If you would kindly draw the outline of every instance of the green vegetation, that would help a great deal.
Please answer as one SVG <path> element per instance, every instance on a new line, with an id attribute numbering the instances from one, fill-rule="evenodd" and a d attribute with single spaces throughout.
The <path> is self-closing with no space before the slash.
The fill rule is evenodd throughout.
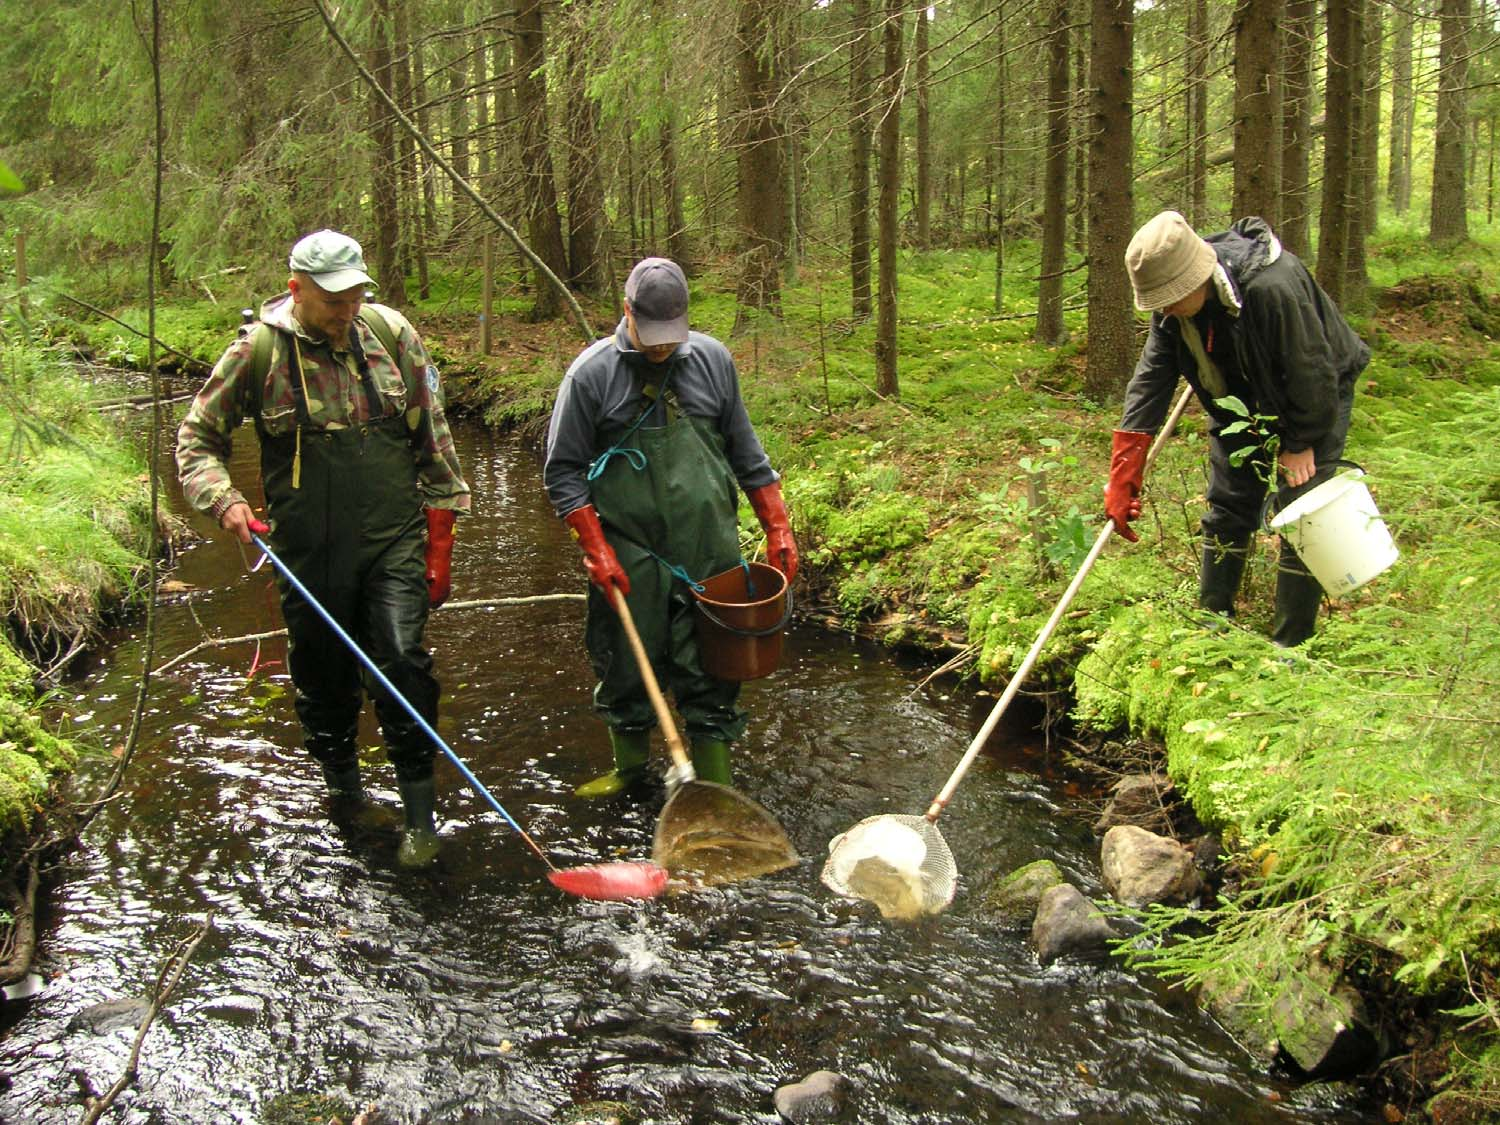
<path id="1" fill-rule="evenodd" d="M 89 388 L 80 383 L 60 355 L 41 346 L 8 342 L 0 353 L 0 437 L 7 451 L 0 463 L 0 600 L 11 635 L 44 659 L 62 657 L 93 635 L 102 617 L 138 595 L 137 584 L 149 538 L 149 506 L 142 462 L 90 405 Z M 6 640 L 0 641 L 0 835 L 29 826 L 54 775 L 73 766 L 79 748 L 49 732 L 37 715 L 32 668 Z"/>
<path id="2" fill-rule="evenodd" d="M 1240 974 L 1254 983 L 1235 1000 L 1247 1028 L 1265 1022 L 1282 981 L 1322 963 L 1418 1012 L 1451 1012 L 1453 1097 L 1470 1107 L 1500 1105 L 1500 993 L 1493 983 L 1500 952 L 1500 827 L 1488 778 L 1500 655 L 1492 592 L 1500 581 L 1500 350 L 1493 341 L 1500 315 L 1484 280 L 1495 275 L 1496 246 L 1486 241 L 1439 261 L 1405 230 L 1386 230 L 1373 242 L 1377 305 L 1357 326 L 1376 349 L 1357 398 L 1349 454 L 1370 472 L 1372 488 L 1403 553 L 1398 567 L 1333 608 L 1315 639 L 1292 654 L 1268 645 L 1275 553 L 1267 537 L 1256 548 L 1235 624 L 1207 623 L 1194 607 L 1206 441 L 1200 414 L 1190 413 L 1152 471 L 1140 544 L 1111 543 L 1033 673 L 1036 684 L 1072 693 L 1081 727 L 1154 736 L 1165 745 L 1168 769 L 1203 821 L 1222 832 L 1235 869 L 1234 894 L 1209 913 L 1154 910 L 1124 955 L 1187 985 Z M 880 399 L 868 374 L 874 327 L 850 318 L 842 262 L 808 261 L 783 297 L 783 320 L 760 317 L 736 334 L 732 276 L 703 271 L 694 281 L 695 322 L 732 345 L 752 416 L 784 478 L 813 594 L 833 619 L 894 643 L 965 644 L 979 680 L 1001 682 L 1018 665 L 1100 526 L 1099 501 L 1116 407 L 1085 400 L 1076 348 L 1044 349 L 1029 341 L 1030 319 L 992 313 L 992 259 L 981 251 L 902 255 L 901 400 Z M 435 278 L 433 298 L 409 310 L 450 374 L 450 395 L 497 423 L 538 436 L 559 377 L 580 346 L 569 324 L 525 325 L 513 300 L 496 336 L 497 355 L 478 357 L 473 277 L 460 272 Z M 170 305 L 158 316 L 162 338 L 211 362 L 237 320 L 238 295 L 219 293 L 220 303 Z M 74 552 L 100 568 L 95 600 L 124 595 L 133 572 L 129 534 Z M 33 496 L 69 496 L 113 462 L 94 453 L 86 471 L 27 463 Z M 1007 310 L 1031 307 L 1027 247 L 1011 245 Z M 72 426 L 89 417 L 77 393 L 26 391 L 25 402 L 49 401 Z M 77 456 L 74 446 L 23 426 L 31 458 Z M 133 467 L 122 460 L 105 492 L 129 495 Z M 15 553 L 33 568 L 52 548 L 35 540 Z M 601 333 L 615 323 L 611 302 L 588 309 Z"/>
<path id="3" fill-rule="evenodd" d="M 1224 833 L 1241 888 L 1213 912 L 1154 911 L 1143 939 L 1121 947 L 1134 962 L 1189 984 L 1227 977 L 1255 982 L 1235 1000 L 1244 1027 L 1266 1025 L 1280 986 L 1322 963 L 1416 1011 L 1452 1010 L 1454 1093 L 1469 1113 L 1500 1107 L 1500 995 L 1493 982 L 1500 951 L 1500 830 L 1488 748 L 1499 720 L 1500 634 L 1492 609 L 1500 572 L 1500 356 L 1495 298 L 1479 280 L 1495 276 L 1496 247 L 1488 242 L 1439 260 L 1406 230 L 1390 230 L 1374 241 L 1378 304 L 1357 326 L 1376 349 L 1357 396 L 1348 455 L 1362 464 L 1403 555 L 1398 567 L 1332 609 L 1316 638 L 1291 655 L 1268 644 L 1276 552 L 1265 536 L 1250 563 L 1236 625 L 1210 629 L 1194 608 L 1205 452 L 1201 415 L 1191 412 L 1152 472 L 1140 545 L 1113 542 L 1080 592 L 1033 676 L 1075 694 L 1077 721 L 1086 728 L 1151 735 L 1165 744 L 1169 770 L 1203 821 Z M 785 479 L 810 578 L 843 623 L 901 642 L 962 635 L 982 681 L 1004 680 L 1030 646 L 1070 576 L 1078 543 L 1094 539 L 1114 411 L 1080 399 L 1078 358 L 1029 343 L 1030 322 L 992 316 L 988 256 L 950 252 L 902 257 L 901 403 L 880 400 L 868 384 L 872 327 L 848 319 L 839 263 L 805 263 L 799 284 L 784 293 L 785 318 L 733 336 L 729 278 L 696 279 L 694 319 L 734 347 L 752 416 Z M 484 369 L 475 384 L 491 418 L 522 417 L 548 400 L 565 362 L 535 347 Z M 1028 501 L 1028 480 L 1045 466 L 1046 501 Z M 1032 295 L 1015 285 L 1010 302 L 1024 309 Z"/>

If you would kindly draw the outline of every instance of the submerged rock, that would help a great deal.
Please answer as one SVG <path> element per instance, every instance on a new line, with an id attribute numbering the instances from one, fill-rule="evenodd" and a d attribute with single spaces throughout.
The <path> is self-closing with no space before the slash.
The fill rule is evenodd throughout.
<path id="1" fill-rule="evenodd" d="M 1053 860 L 1041 859 L 1019 868 L 992 883 L 985 895 L 983 909 L 995 922 L 1006 929 L 1027 930 L 1033 925 L 1042 895 L 1051 888 L 1066 883 L 1061 870 Z"/>
<path id="2" fill-rule="evenodd" d="M 643 1120 L 642 1110 L 627 1103 L 615 1101 L 593 1101 L 579 1104 L 560 1110 L 554 1120 L 559 1125 L 636 1125 Z"/>
<path id="3" fill-rule="evenodd" d="M 801 1125 L 801 1123 L 839 1120 L 845 1108 L 852 1085 L 848 1078 L 836 1072 L 820 1070 L 811 1073 L 799 1082 L 780 1087 L 774 1094 L 774 1107 L 784 1120 Z"/>
<path id="4" fill-rule="evenodd" d="M 1116 935 L 1104 915 L 1095 904 L 1070 884 L 1062 883 L 1043 892 L 1037 908 L 1032 931 L 1032 942 L 1042 963 L 1048 964 L 1062 956 L 1071 954 L 1090 955 L 1102 952 Z"/>
<path id="5" fill-rule="evenodd" d="M 133 1028 L 138 1026 L 150 1007 L 150 1001 L 143 997 L 133 997 L 102 1002 L 81 1010 L 73 1016 L 69 1023 L 69 1031 L 84 1030 L 102 1033 L 125 1027 Z"/>

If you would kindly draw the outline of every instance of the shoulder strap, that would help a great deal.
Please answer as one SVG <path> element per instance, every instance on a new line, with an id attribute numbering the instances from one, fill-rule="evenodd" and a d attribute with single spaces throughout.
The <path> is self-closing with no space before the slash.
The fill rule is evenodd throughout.
<path id="1" fill-rule="evenodd" d="M 258 423 L 262 401 L 263 388 L 272 363 L 277 330 L 262 322 L 257 322 L 248 329 L 252 335 L 252 347 L 251 366 L 252 378 L 249 397 L 250 415 Z"/>
<path id="2" fill-rule="evenodd" d="M 361 305 L 358 315 L 377 337 L 390 355 L 396 360 L 410 394 L 412 387 L 412 377 L 406 357 L 399 352 L 397 336 L 386 319 L 371 305 Z"/>

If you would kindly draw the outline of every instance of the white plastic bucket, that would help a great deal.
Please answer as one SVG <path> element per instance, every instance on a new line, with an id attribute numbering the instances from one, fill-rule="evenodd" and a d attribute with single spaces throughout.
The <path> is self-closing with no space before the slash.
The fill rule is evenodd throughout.
<path id="1" fill-rule="evenodd" d="M 1366 475 L 1356 467 L 1341 472 L 1296 499 L 1272 518 L 1269 526 L 1288 540 L 1302 561 L 1331 597 L 1346 595 L 1387 570 L 1400 555 L 1362 478 Z"/>

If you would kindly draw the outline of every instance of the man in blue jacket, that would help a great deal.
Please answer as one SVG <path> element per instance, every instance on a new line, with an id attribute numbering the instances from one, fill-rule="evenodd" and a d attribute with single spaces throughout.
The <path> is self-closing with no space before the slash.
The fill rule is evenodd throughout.
<path id="1" fill-rule="evenodd" d="M 1155 216 L 1133 236 L 1125 255 L 1137 307 L 1152 312 L 1149 336 L 1126 392 L 1121 427 L 1115 431 L 1105 508 L 1122 537 L 1137 540 L 1128 523 L 1139 516 L 1143 466 L 1151 438 L 1167 417 L 1180 375 L 1189 382 L 1210 419 L 1210 467 L 1200 583 L 1200 605 L 1231 617 L 1250 542 L 1259 525 L 1265 497 L 1274 475 L 1282 507 L 1314 484 L 1343 454 L 1357 378 L 1371 354 L 1297 256 L 1286 251 L 1262 218 L 1243 218 L 1225 232 L 1202 239 L 1175 210 Z M 1278 565 L 1273 642 L 1282 648 L 1298 645 L 1314 634 L 1322 589 L 1284 539 Z M 1238 428 L 1243 416 L 1220 403 L 1230 397 L 1239 399 L 1260 424 Z"/>
<path id="2" fill-rule="evenodd" d="M 547 439 L 544 480 L 550 501 L 579 544 L 591 583 L 585 639 L 596 676 L 595 706 L 608 727 L 614 762 L 610 772 L 577 788 L 582 797 L 610 797 L 644 773 L 655 716 L 612 600 L 614 588 L 628 595 L 631 612 L 659 682 L 672 692 L 686 725 L 695 771 L 704 780 L 730 784 L 730 746 L 746 729 L 746 714 L 736 705 L 741 684 L 707 674 L 699 661 L 692 595 L 682 575 L 699 582 L 741 562 L 736 518 L 739 492 L 743 488 L 765 533 L 767 561 L 792 581 L 799 560 L 779 482 L 744 408 L 733 358 L 720 341 L 688 328 L 688 286 L 681 268 L 666 258 L 646 258 L 635 266 L 625 284 L 622 318 L 613 335 L 586 348 L 569 368 L 558 391 Z"/>

